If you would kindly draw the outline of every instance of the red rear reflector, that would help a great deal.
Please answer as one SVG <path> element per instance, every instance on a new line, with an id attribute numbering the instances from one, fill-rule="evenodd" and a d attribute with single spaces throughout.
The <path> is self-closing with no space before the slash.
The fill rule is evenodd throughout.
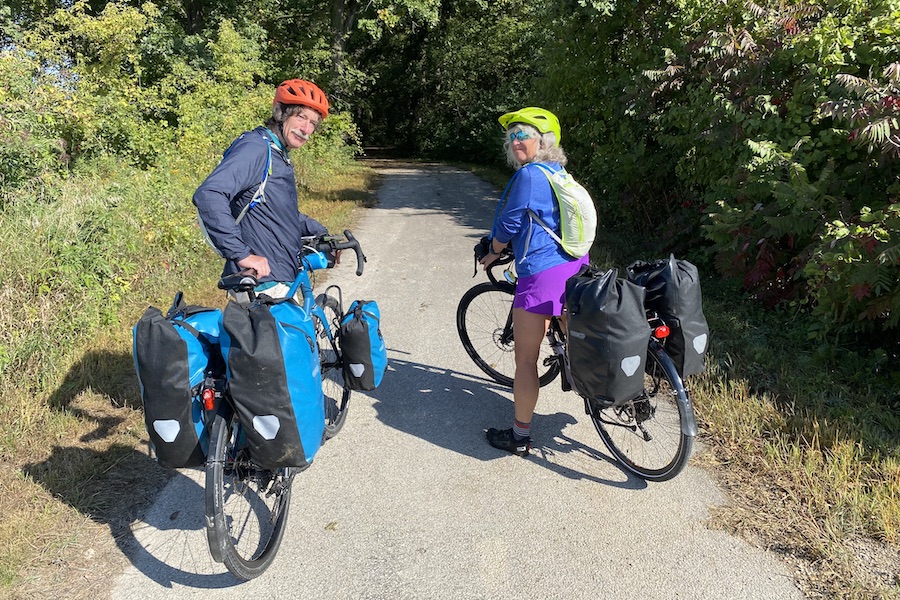
<path id="1" fill-rule="evenodd" d="M 658 339 L 662 339 L 667 337 L 670 333 L 670 328 L 665 325 L 661 325 L 656 328 L 654 332 L 654 336 Z"/>
<path id="2" fill-rule="evenodd" d="M 215 410 L 215 394 L 214 390 L 210 388 L 205 388 L 202 393 L 202 399 L 205 410 L 210 411 Z"/>

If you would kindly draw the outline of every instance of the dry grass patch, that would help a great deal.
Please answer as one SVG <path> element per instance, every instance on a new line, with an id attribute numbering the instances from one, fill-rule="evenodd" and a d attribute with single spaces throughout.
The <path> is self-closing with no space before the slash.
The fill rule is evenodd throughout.
<path id="1" fill-rule="evenodd" d="M 695 381 L 692 389 L 706 444 L 711 448 L 698 462 L 712 471 L 729 494 L 731 503 L 714 511 L 712 523 L 782 556 L 793 568 L 797 580 L 808 599 L 900 599 L 900 483 L 896 460 L 877 449 L 864 431 L 841 424 L 842 419 L 829 419 L 809 408 L 801 410 L 798 406 L 814 407 L 808 389 L 795 390 L 789 401 L 774 391 L 753 391 L 746 378 L 727 373 L 728 361 L 719 361 L 720 369 L 713 360 L 709 373 Z M 791 375 L 784 372 L 773 378 L 772 390 L 779 388 L 778 382 L 791 381 Z M 860 406 L 859 417 L 866 413 Z"/>

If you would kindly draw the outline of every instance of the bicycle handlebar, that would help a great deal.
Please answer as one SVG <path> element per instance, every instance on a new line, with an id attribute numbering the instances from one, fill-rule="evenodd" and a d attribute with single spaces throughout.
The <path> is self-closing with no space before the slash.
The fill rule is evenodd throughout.
<path id="1" fill-rule="evenodd" d="M 500 283 L 493 271 L 494 268 L 508 264 L 514 260 L 514 256 L 511 248 L 507 245 L 501 252 L 497 259 L 488 266 L 486 270 L 487 275 L 490 281 L 496 285 Z M 475 261 L 473 277 L 477 276 L 479 263 L 489 252 L 491 241 L 489 237 L 483 237 L 474 248 L 474 259 Z"/>
<path id="2" fill-rule="evenodd" d="M 357 261 L 357 266 L 356 275 L 361 276 L 364 270 L 364 265 L 367 260 L 361 249 L 359 242 L 349 230 L 344 230 L 343 234 L 347 241 L 343 242 L 338 241 L 336 237 L 328 236 L 323 237 L 314 246 L 317 251 L 325 253 L 332 253 L 338 250 L 353 249 L 356 255 Z"/>
<path id="3" fill-rule="evenodd" d="M 340 241 L 336 236 L 317 236 L 310 238 L 311 243 L 310 248 L 328 254 L 339 250 L 354 249 L 357 259 L 357 276 L 361 276 L 364 269 L 364 264 L 367 260 L 361 249 L 359 242 L 348 229 L 342 232 L 347 241 Z M 247 292 L 258 286 L 258 280 L 253 269 L 246 269 L 223 277 L 218 281 L 218 289 L 231 290 L 237 292 Z M 333 261 L 329 261 L 329 268 L 334 266 Z"/>

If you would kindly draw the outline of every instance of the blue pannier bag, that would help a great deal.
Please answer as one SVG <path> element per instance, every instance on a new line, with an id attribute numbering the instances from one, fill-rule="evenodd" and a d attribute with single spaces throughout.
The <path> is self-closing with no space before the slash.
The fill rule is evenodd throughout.
<path id="1" fill-rule="evenodd" d="M 200 396 L 200 388 L 206 377 L 220 376 L 224 371 L 218 343 L 221 313 L 219 309 L 184 304 L 183 293 L 178 292 L 169 311 L 164 316 L 160 310 L 152 306 L 147 309 L 133 328 L 133 356 L 140 387 L 145 423 L 157 461 L 162 467 L 177 468 L 199 466 L 205 462 L 208 448 L 205 417 Z"/>
<path id="2" fill-rule="evenodd" d="M 380 384 L 387 366 L 387 352 L 380 326 L 380 312 L 376 301 L 354 300 L 341 321 L 339 338 L 343 357 L 343 368 L 345 380 L 352 389 L 367 391 L 374 390 Z"/>
<path id="3" fill-rule="evenodd" d="M 223 312 L 221 350 L 225 359 L 230 393 L 245 433 L 252 462 L 263 468 L 273 470 L 283 467 L 304 467 L 312 461 L 322 442 L 325 422 L 321 375 L 314 325 L 309 315 L 291 298 L 274 299 L 261 294 L 252 304 L 245 306 L 230 301 Z"/>

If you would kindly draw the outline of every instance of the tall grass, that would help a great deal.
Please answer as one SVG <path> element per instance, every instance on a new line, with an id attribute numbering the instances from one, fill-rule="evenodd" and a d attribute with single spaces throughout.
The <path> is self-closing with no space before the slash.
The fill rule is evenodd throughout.
<path id="1" fill-rule="evenodd" d="M 706 459 L 732 493 L 734 504 L 717 511 L 717 522 L 730 529 L 747 533 L 754 541 L 804 563 L 801 580 L 810 598 L 900 598 L 900 440 L 900 416 L 897 412 L 897 397 L 888 375 L 879 372 L 875 363 L 844 348 L 841 361 L 827 360 L 819 347 L 805 338 L 805 315 L 764 311 L 741 296 L 732 282 L 704 281 L 704 308 L 712 330 L 708 372 L 690 382 L 694 400 L 710 452 Z"/>

